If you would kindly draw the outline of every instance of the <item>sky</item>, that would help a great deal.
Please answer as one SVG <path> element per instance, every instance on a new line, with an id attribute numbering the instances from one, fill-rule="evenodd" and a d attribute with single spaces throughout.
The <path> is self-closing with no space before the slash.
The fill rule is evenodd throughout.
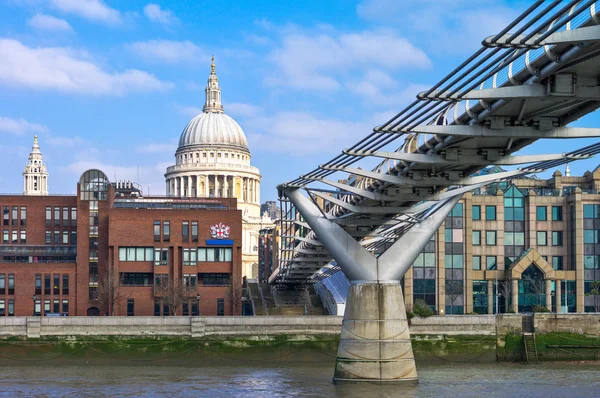
<path id="1" fill-rule="evenodd" d="M 202 109 L 211 56 L 215 56 L 225 112 L 242 125 L 248 139 L 254 165 L 262 171 L 261 200 L 275 200 L 277 184 L 289 181 L 327 161 L 380 125 L 478 49 L 482 39 L 499 31 L 527 7 L 528 1 L 406 0 L 314 0 L 296 1 L 220 0 L 204 1 L 154 0 L 0 0 L 0 189 L 2 193 L 22 193 L 22 173 L 36 133 L 49 171 L 50 194 L 74 194 L 79 177 L 88 168 L 100 168 L 112 179 L 135 179 L 153 194 L 165 194 L 164 171 L 175 162 L 174 155 L 182 129 Z M 557 153 L 589 144 L 583 141 L 537 142 L 527 153 Z M 597 166 L 597 158 L 571 164 L 573 175 Z M 599 118 L 595 113 L 577 122 L 581 126 L 596 126 Z"/>

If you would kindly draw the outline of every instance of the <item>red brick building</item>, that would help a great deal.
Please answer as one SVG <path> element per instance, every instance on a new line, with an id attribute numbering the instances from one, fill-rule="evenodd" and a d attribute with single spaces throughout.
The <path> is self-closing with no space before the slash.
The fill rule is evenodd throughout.
<path id="1" fill-rule="evenodd" d="M 187 285 L 185 299 L 176 312 L 180 315 L 241 315 L 241 279 L 242 217 L 234 198 L 184 198 L 146 197 L 131 183 L 110 183 L 105 174 L 98 170 L 88 170 L 81 176 L 76 195 L 66 196 L 20 195 L 0 195 L 0 316 L 20 316 L 56 314 L 81 315 L 102 315 L 109 312 L 119 315 L 167 315 L 174 311 L 168 308 L 168 300 L 156 292 L 157 283 Z M 115 275 L 119 283 L 115 289 L 122 298 L 113 310 L 106 300 L 99 299 L 106 290 L 106 275 Z"/>

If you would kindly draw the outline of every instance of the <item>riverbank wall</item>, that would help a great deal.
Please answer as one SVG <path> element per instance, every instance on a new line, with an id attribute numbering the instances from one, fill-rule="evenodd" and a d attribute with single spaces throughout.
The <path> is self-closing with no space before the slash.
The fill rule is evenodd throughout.
<path id="1" fill-rule="evenodd" d="M 20 358 L 29 358 L 33 361 L 45 360 L 59 354 L 75 360 L 84 354 L 85 362 L 98 360 L 94 353 L 104 355 L 108 361 L 112 357 L 137 361 L 156 354 L 164 360 L 181 357 L 180 352 L 191 352 L 184 359 L 192 361 L 197 357 L 218 359 L 218 353 L 232 352 L 245 358 L 257 358 L 269 354 L 293 358 L 335 358 L 343 318 L 332 316 L 259 316 L 251 317 L 0 317 L 0 361 L 12 363 Z M 523 337 L 524 316 L 517 314 L 496 315 L 434 316 L 426 318 L 413 318 L 410 326 L 416 360 L 423 362 L 445 361 L 468 362 L 521 361 L 525 359 Z M 600 314 L 534 314 L 533 319 L 539 361 L 576 360 L 600 360 Z"/>

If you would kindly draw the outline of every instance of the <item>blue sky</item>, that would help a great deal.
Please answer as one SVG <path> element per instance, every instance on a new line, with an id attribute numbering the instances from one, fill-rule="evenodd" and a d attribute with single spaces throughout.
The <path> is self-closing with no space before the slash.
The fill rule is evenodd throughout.
<path id="1" fill-rule="evenodd" d="M 496 33 L 528 5 L 524 1 L 406 0 L 230 1 L 46 0 L 2 0 L 0 8 L 0 193 L 22 191 L 22 174 L 34 135 L 39 134 L 41 147 L 50 172 L 50 192 L 56 194 L 74 192 L 79 175 L 91 166 L 103 169 L 111 178 L 136 179 L 139 165 L 141 183 L 155 194 L 164 194 L 164 169 L 173 163 L 178 139 L 187 122 L 202 108 L 211 55 L 215 55 L 226 113 L 235 118 L 246 132 L 252 154 L 252 164 L 262 169 L 262 200 L 276 199 L 275 185 L 294 178 L 331 158 L 387 119 L 476 50 L 483 37 Z M 558 152 L 582 146 L 587 143 L 557 141 L 536 144 L 529 152 Z M 573 174 L 595 168 L 597 159 L 572 164 Z M 577 123 L 584 126 L 595 126 L 599 116 L 591 115 Z"/>

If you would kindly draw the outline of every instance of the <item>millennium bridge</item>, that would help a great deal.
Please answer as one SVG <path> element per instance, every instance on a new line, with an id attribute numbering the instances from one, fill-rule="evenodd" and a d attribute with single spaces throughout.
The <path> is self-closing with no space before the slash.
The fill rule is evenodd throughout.
<path id="1" fill-rule="evenodd" d="M 400 280 L 464 193 L 484 187 L 489 184 L 543 172 L 567 163 L 592 157 L 600 151 L 600 141 L 572 152 L 537 155 L 518 154 L 520 150 L 541 140 L 600 137 L 600 129 L 573 127 L 568 125 L 600 107 L 600 1 L 536 1 L 500 32 L 483 40 L 481 48 L 427 91 L 417 94 L 414 101 L 388 121 L 366 133 L 364 138 L 326 163 L 278 187 L 282 208 L 278 267 L 268 281 L 279 289 L 302 289 L 341 270 L 351 282 L 344 318 L 334 377 L 335 382 L 415 383 L 418 379 L 410 338 Z M 507 166 L 507 171 L 491 174 L 477 173 L 491 165 Z M 560 152 L 560 142 L 556 141 L 554 147 Z"/>

